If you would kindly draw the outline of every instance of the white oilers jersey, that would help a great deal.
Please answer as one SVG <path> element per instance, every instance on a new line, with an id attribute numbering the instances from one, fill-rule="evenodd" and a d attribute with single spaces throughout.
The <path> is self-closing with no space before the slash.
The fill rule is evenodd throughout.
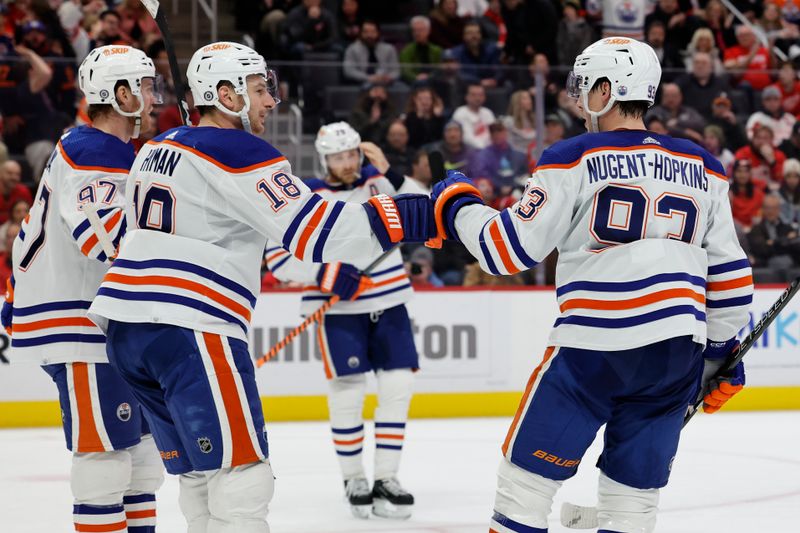
<path id="1" fill-rule="evenodd" d="M 365 291 L 354 301 L 340 301 L 330 309 L 329 314 L 358 314 L 386 309 L 408 302 L 412 296 L 413 291 L 405 271 L 400 250 L 396 249 L 374 269 L 370 277 L 373 283 L 373 287 Z M 414 180 L 392 174 L 392 180 L 381 174 L 371 164 L 362 168 L 361 176 L 352 186 L 341 186 L 331 185 L 322 180 L 313 179 L 304 181 L 311 189 L 325 199 L 362 203 L 377 194 L 386 194 L 392 196 L 396 194 L 415 193 L 425 194 L 424 189 Z M 303 283 L 301 312 L 304 316 L 310 314 L 331 297 L 330 293 L 321 292 L 315 278 L 321 265 L 297 260 L 292 254 L 277 243 L 270 241 L 267 246 L 266 255 L 268 267 L 278 279 L 285 281 L 294 281 Z M 345 261 L 363 270 L 378 256 L 356 261 Z"/>
<path id="2" fill-rule="evenodd" d="M 135 156 L 133 146 L 90 126 L 79 126 L 63 135 L 44 170 L 33 206 L 14 245 L 14 267 L 15 287 L 12 338 L 12 355 L 16 361 L 26 360 L 38 364 L 48 364 L 68 362 L 107 362 L 104 333 L 87 318 L 87 311 L 110 264 L 98 237 L 82 209 L 91 203 L 115 248 L 125 231 L 126 224 L 123 214 L 125 180 Z"/>
<path id="3" fill-rule="evenodd" d="M 624 350 L 675 337 L 689 335 L 697 342 L 730 340 L 746 324 L 753 291 L 750 265 L 736 238 L 728 197 L 728 184 L 719 161 L 692 142 L 642 131 L 619 131 L 582 135 L 553 145 L 544 152 L 520 202 L 502 212 L 483 206 L 467 206 L 458 212 L 456 226 L 459 237 L 480 262 L 483 269 L 496 275 L 513 273 L 532 267 L 557 247 L 559 252 L 556 280 L 560 313 L 550 336 L 550 345 L 599 350 Z"/>
<path id="4" fill-rule="evenodd" d="M 126 322 L 165 323 L 246 340 L 250 321 L 260 284 L 260 266 L 268 237 L 302 260 L 328 262 L 340 260 L 361 261 L 380 255 L 382 248 L 371 230 L 366 211 L 359 205 L 324 200 L 291 174 L 290 164 L 277 150 L 263 140 L 240 130 L 205 127 L 178 127 L 155 138 L 141 149 L 129 174 L 126 213 L 130 227 L 120 246 L 119 254 L 105 278 L 90 310 L 90 317 L 105 329 L 108 319 Z"/>
<path id="5" fill-rule="evenodd" d="M 653 0 L 588 0 L 586 5 L 589 14 L 594 15 L 602 14 L 602 27 L 603 37 L 615 36 L 632 38 L 638 40 L 644 40 L 644 26 L 646 16 L 652 12 L 657 2 Z"/>

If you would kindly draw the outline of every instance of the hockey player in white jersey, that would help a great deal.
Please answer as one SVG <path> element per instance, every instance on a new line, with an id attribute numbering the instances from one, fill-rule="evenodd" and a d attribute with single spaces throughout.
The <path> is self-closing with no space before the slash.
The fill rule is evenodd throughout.
<path id="1" fill-rule="evenodd" d="M 132 391 L 108 362 L 105 335 L 87 317 L 87 311 L 111 262 L 112 254 L 127 227 L 124 216 L 125 182 L 135 155 L 129 140 L 150 127 L 153 104 L 161 102 L 154 90 L 155 69 L 151 60 L 140 51 L 127 46 L 104 46 L 91 51 L 79 67 L 79 83 L 88 103 L 93 125 L 76 127 L 62 136 L 42 175 L 35 202 L 13 247 L 14 272 L 3 314 L 4 325 L 12 330 L 11 353 L 13 362 L 28 362 L 41 365 L 58 387 L 67 447 L 72 453 L 71 487 L 74 500 L 73 515 L 75 531 L 153 533 L 156 521 L 155 492 L 163 480 L 163 468 L 157 450 Z"/>
<path id="2" fill-rule="evenodd" d="M 353 263 L 319 263 L 302 262 L 277 243 L 269 244 L 266 253 L 268 266 L 278 279 L 304 283 L 301 313 L 308 316 L 335 293 L 342 299 L 322 318 L 317 329 L 317 337 L 329 386 L 328 400 L 333 442 L 343 473 L 346 494 L 355 517 L 368 518 L 371 512 L 383 517 L 404 518 L 410 516 L 414 499 L 398 482 L 397 477 L 413 383 L 413 373 L 418 367 L 418 357 L 405 304 L 413 294 L 399 248 L 394 250 L 366 280 L 359 273 L 376 258 L 372 257 Z M 359 134 L 344 121 L 322 126 L 314 143 L 325 173 L 324 179 L 304 180 L 307 185 L 324 199 L 362 203 L 377 194 L 425 193 L 420 184 L 392 170 L 381 149 L 372 143 L 362 143 Z M 376 372 L 378 405 L 375 411 L 375 483 L 371 490 L 366 478 L 362 458 L 364 436 L 363 405 L 366 389 L 366 373 Z"/>
<path id="3" fill-rule="evenodd" d="M 752 294 L 751 267 L 736 238 L 728 198 L 728 184 L 721 164 L 702 148 L 690 142 L 646 131 L 642 117 L 653 101 L 660 78 L 660 65 L 649 45 L 618 36 L 597 41 L 577 57 L 568 84 L 591 133 L 556 143 L 544 152 L 520 202 L 500 213 L 482 204 L 479 194 L 464 175 L 453 173 L 433 190 L 439 234 L 463 242 L 485 271 L 501 276 L 532 267 L 558 247 L 556 292 L 561 313 L 552 330 L 543 360 L 532 374 L 503 446 L 491 532 L 545 533 L 553 496 L 564 480 L 574 475 L 597 430 L 605 423 L 605 446 L 599 461 L 598 515 L 601 532 L 650 532 L 654 529 L 660 488 L 666 485 L 678 444 L 683 418 L 701 387 L 707 413 L 715 411 L 744 385 L 743 365 L 720 381 L 710 379 L 736 344 L 735 334 L 747 323 Z"/>
<path id="4" fill-rule="evenodd" d="M 107 332 L 110 360 L 130 384 L 144 408 L 167 471 L 180 476 L 180 505 L 192 533 L 263 533 L 269 531 L 266 519 L 273 486 L 263 415 L 247 341 L 250 321 L 259 288 L 259 268 L 268 238 L 278 242 L 300 260 L 327 262 L 346 260 L 360 262 L 376 256 L 401 240 L 422 241 L 432 234 L 434 226 L 427 195 L 379 196 L 361 205 L 324 200 L 292 175 L 289 163 L 276 149 L 253 134 L 262 134 L 267 113 L 276 106 L 276 79 L 261 56 L 247 46 L 219 41 L 196 50 L 189 64 L 186 76 L 201 118 L 198 128 L 180 127 L 161 134 L 141 148 L 129 175 L 126 208 L 129 229 L 89 311 L 92 318 Z"/>

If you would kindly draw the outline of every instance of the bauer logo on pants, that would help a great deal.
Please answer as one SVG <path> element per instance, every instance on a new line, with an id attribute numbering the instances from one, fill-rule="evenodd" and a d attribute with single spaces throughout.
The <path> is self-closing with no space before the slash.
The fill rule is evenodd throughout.
<path id="1" fill-rule="evenodd" d="M 211 452 L 213 448 L 210 438 L 206 437 L 202 437 L 197 439 L 198 446 L 203 453 L 207 454 Z"/>

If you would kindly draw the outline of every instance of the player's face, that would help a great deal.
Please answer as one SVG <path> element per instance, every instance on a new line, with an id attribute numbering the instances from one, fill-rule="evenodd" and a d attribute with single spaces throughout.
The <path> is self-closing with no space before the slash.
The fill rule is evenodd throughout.
<path id="1" fill-rule="evenodd" d="M 602 84 L 600 88 L 593 90 L 588 93 L 588 110 L 595 112 L 602 111 L 608 100 L 608 91 L 603 88 L 608 87 L 608 84 Z M 581 113 L 587 131 L 591 131 L 591 121 L 590 116 L 584 106 L 584 101 L 582 96 L 577 98 L 577 106 Z"/>
<path id="2" fill-rule="evenodd" d="M 355 149 L 345 151 L 326 156 L 326 160 L 330 177 L 335 181 L 348 185 L 354 183 L 358 178 L 360 173 L 361 161 L 359 150 Z"/>
<path id="3" fill-rule="evenodd" d="M 253 134 L 260 135 L 265 131 L 265 123 L 267 115 L 277 104 L 276 100 L 268 89 L 267 82 L 262 76 L 252 75 L 247 78 L 247 89 L 250 102 L 250 108 L 248 114 Z"/>
<path id="4" fill-rule="evenodd" d="M 161 99 L 160 95 L 156 89 L 155 83 L 153 78 L 142 78 L 141 97 L 143 98 L 144 106 L 142 113 L 141 133 L 140 136 L 145 137 L 147 132 L 155 132 L 156 119 L 153 113 L 154 106 L 161 103 Z"/>

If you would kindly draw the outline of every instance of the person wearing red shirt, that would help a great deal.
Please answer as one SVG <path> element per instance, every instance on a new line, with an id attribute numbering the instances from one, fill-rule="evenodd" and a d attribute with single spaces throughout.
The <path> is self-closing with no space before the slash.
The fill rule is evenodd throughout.
<path id="1" fill-rule="evenodd" d="M 797 73 L 792 62 L 786 61 L 781 64 L 778 74 L 778 81 L 771 86 L 778 88 L 782 96 L 781 101 L 784 111 L 800 117 L 800 80 L 797 79 Z"/>
<path id="2" fill-rule="evenodd" d="M 14 223 L 7 227 L 6 234 L 0 237 L 4 239 L 4 244 L 7 251 L 3 252 L 0 252 L 0 282 L 5 287 L 7 280 L 12 276 L 12 260 L 11 247 L 20 230 L 20 224 Z"/>
<path id="3" fill-rule="evenodd" d="M 752 175 L 752 167 L 749 161 L 745 159 L 737 159 L 734 163 L 729 195 L 730 195 L 731 207 L 734 220 L 740 224 L 747 230 L 752 227 L 754 218 L 759 215 L 766 189 L 766 184 Z"/>
<path id="4" fill-rule="evenodd" d="M 773 146 L 774 133 L 768 126 L 760 125 L 754 129 L 753 137 L 750 142 L 736 151 L 734 155 L 736 159 L 745 159 L 749 161 L 754 170 L 755 176 L 762 180 L 780 183 L 783 178 L 783 165 L 786 159 L 785 154 L 779 149 Z"/>
<path id="5" fill-rule="evenodd" d="M 31 206 L 33 202 L 30 190 L 25 186 L 20 183 L 22 171 L 20 164 L 17 161 L 9 160 L 0 165 L 0 224 L 5 223 L 8 219 L 10 215 L 10 209 L 18 200 L 24 200 Z"/>
<path id="6" fill-rule="evenodd" d="M 770 75 L 766 70 L 770 68 L 770 58 L 768 50 L 757 41 L 756 36 L 752 29 L 745 25 L 741 25 L 736 28 L 737 44 L 727 49 L 724 53 L 724 68 L 731 70 L 745 70 L 740 79 L 740 83 L 747 82 L 754 90 L 762 90 L 771 83 Z"/>

